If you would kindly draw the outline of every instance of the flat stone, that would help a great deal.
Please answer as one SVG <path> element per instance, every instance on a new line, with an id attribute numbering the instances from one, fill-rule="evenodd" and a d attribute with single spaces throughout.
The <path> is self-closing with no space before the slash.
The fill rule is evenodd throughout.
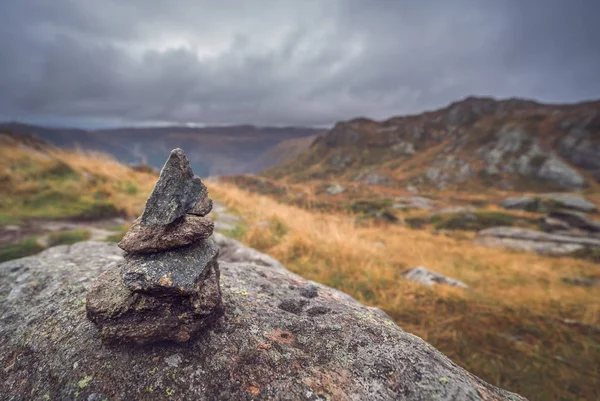
<path id="1" fill-rule="evenodd" d="M 479 232 L 476 238 L 476 243 L 483 246 L 494 247 L 498 246 L 523 251 L 534 251 L 541 254 L 558 255 L 567 255 L 585 248 L 592 247 L 600 247 L 600 239 L 570 235 L 566 233 L 554 234 L 529 229 L 512 227 L 493 227 Z"/>
<path id="2" fill-rule="evenodd" d="M 219 272 L 217 264 L 212 264 L 203 271 L 202 290 L 203 296 L 198 292 L 190 296 L 167 296 L 155 297 L 150 295 L 132 292 L 124 285 L 121 275 L 117 269 L 109 269 L 99 276 L 87 296 L 86 309 L 88 318 L 99 327 L 102 340 L 109 344 L 133 343 L 138 345 L 164 341 L 179 342 L 187 342 L 203 329 L 211 324 L 220 314 L 219 308 L 221 301 L 219 285 Z"/>
<path id="3" fill-rule="evenodd" d="M 545 199 L 558 203 L 561 207 L 569 209 L 577 210 L 583 212 L 593 212 L 597 211 L 597 206 L 593 203 L 582 197 L 578 195 L 571 194 L 565 193 L 548 193 L 541 196 Z"/>
<path id="4" fill-rule="evenodd" d="M 534 198 L 528 197 L 512 197 L 503 200 L 500 205 L 503 209 L 511 209 L 532 211 L 536 211 L 540 208 L 541 204 L 539 200 Z"/>
<path id="5" fill-rule="evenodd" d="M 425 268 L 426 267 L 419 266 L 404 272 L 405 277 L 411 281 L 415 281 L 428 286 L 432 286 L 437 284 L 441 284 L 460 287 L 463 288 L 468 288 L 468 286 L 463 282 L 443 275 Z"/>
<path id="6" fill-rule="evenodd" d="M 130 229 L 119 243 L 119 247 L 127 252 L 134 253 L 150 253 L 163 251 L 184 246 L 207 239 L 212 235 L 214 227 L 213 221 L 206 217 L 187 214 L 181 217 L 170 224 L 165 226 L 150 226 L 142 224 L 140 219 L 136 220 Z"/>
<path id="7" fill-rule="evenodd" d="M 208 193 L 206 188 L 199 177 L 194 175 L 189 162 L 182 149 L 175 149 L 171 152 L 167 161 L 161 171 L 159 179 L 155 186 L 146 203 L 144 211 L 141 217 L 142 224 L 147 225 L 167 225 L 190 211 L 196 204 L 202 200 L 202 194 Z"/>
<path id="8" fill-rule="evenodd" d="M 392 207 L 396 209 L 408 209 L 412 208 L 419 209 L 432 209 L 434 203 L 431 199 L 423 197 L 417 196 L 404 196 L 402 197 L 398 197 L 393 200 L 399 203 L 395 203 Z"/>
<path id="9" fill-rule="evenodd" d="M 159 295 L 174 295 L 178 296 L 191 295 L 197 291 L 205 269 L 215 265 L 218 253 L 218 247 L 213 240 L 209 240 L 184 247 L 159 253 L 141 254 L 130 254 L 126 256 L 126 261 L 121 267 L 121 272 L 124 284 L 130 291 Z"/>

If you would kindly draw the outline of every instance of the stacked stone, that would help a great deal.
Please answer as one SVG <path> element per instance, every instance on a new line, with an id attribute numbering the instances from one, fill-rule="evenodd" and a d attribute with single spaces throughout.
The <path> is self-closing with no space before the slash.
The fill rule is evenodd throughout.
<path id="1" fill-rule="evenodd" d="M 160 341 L 185 342 L 212 322 L 220 314 L 221 294 L 219 284 L 218 247 L 212 239 L 214 224 L 206 215 L 212 210 L 212 201 L 208 196 L 208 191 L 199 177 L 194 175 L 187 158 L 181 149 L 175 149 L 171 153 L 160 174 L 159 179 L 148 199 L 143 214 L 138 218 L 119 244 L 126 253 L 125 260 L 118 269 L 111 269 L 100 276 L 88 294 L 86 307 L 88 318 L 100 327 L 102 340 L 109 343 L 135 343 L 142 344 Z"/>

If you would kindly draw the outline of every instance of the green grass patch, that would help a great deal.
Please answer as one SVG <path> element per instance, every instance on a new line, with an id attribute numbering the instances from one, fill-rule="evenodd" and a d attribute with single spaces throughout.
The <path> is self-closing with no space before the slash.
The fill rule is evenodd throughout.
<path id="1" fill-rule="evenodd" d="M 35 254 L 45 249 L 39 244 L 37 242 L 35 237 L 28 237 L 17 243 L 11 244 L 5 246 L 0 249 L 0 262 L 2 262 L 19 258 Z"/>
<path id="2" fill-rule="evenodd" d="M 232 228 L 234 229 L 224 231 L 223 234 L 228 237 L 238 240 L 241 240 L 244 236 L 247 231 L 247 227 L 245 225 L 239 224 Z"/>
<path id="3" fill-rule="evenodd" d="M 600 248 L 585 248 L 578 251 L 576 251 L 570 254 L 570 256 L 581 259 L 587 260 L 596 263 L 600 263 Z"/>
<path id="4" fill-rule="evenodd" d="M 48 239 L 48 246 L 50 247 L 60 245 L 68 245 L 87 240 L 91 237 L 91 233 L 87 230 L 81 229 L 74 229 L 68 231 L 58 232 L 49 234 Z"/>
<path id="5" fill-rule="evenodd" d="M 494 212 L 460 213 L 444 216 L 433 224 L 436 229 L 461 230 L 476 231 L 492 227 L 501 226 L 514 226 L 518 218 L 515 216 L 507 213 L 494 211 Z"/>
<path id="6" fill-rule="evenodd" d="M 410 227 L 416 229 L 421 229 L 431 225 L 436 229 L 441 230 L 454 230 L 477 231 L 493 227 L 502 226 L 537 227 L 538 222 L 536 219 L 526 218 L 502 212 L 492 211 L 481 211 L 483 212 L 465 213 L 456 213 L 444 215 L 437 214 L 430 216 L 422 216 L 409 218 L 405 219 L 405 223 Z"/>

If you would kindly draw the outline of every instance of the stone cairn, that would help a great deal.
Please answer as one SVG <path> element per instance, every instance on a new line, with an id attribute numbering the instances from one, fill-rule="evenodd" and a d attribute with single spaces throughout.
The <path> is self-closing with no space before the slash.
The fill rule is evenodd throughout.
<path id="1" fill-rule="evenodd" d="M 126 252 L 124 262 L 116 269 L 111 269 L 100 275 L 88 293 L 86 306 L 88 318 L 100 328 L 102 340 L 108 343 L 130 343 L 143 344 L 161 341 L 185 342 L 215 320 L 220 314 L 221 307 L 220 276 L 217 260 L 218 248 L 211 237 L 215 223 L 205 216 L 212 210 L 212 201 L 208 196 L 207 189 L 199 177 L 194 175 L 187 158 L 181 149 L 174 149 L 160 172 L 160 177 L 146 203 L 144 212 L 134 223 L 118 245 Z"/>

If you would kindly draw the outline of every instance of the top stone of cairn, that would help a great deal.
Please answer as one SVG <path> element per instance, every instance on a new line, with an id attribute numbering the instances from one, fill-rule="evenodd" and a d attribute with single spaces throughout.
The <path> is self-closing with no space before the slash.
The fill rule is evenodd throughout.
<path id="1" fill-rule="evenodd" d="M 194 175 L 189 162 L 182 149 L 177 148 L 172 151 L 161 171 L 159 179 L 147 201 L 141 219 L 141 223 L 147 226 L 163 226 L 171 223 L 187 213 L 194 213 L 194 209 L 200 208 L 196 204 L 204 202 L 207 195 L 206 188 L 199 177 Z"/>

